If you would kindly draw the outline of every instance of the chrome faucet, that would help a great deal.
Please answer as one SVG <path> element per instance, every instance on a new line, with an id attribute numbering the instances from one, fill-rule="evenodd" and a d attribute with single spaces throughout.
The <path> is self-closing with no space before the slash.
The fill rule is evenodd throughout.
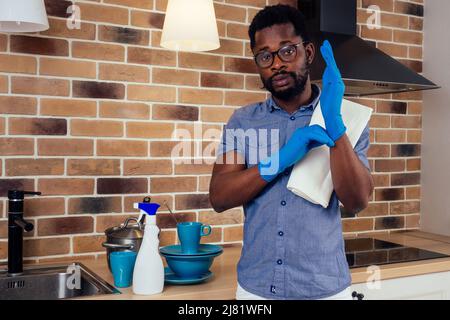
<path id="1" fill-rule="evenodd" d="M 14 276 L 23 273 L 23 231 L 28 232 L 32 231 L 34 227 L 33 224 L 23 219 L 24 205 L 24 195 L 41 195 L 41 192 L 32 192 L 17 190 L 9 190 L 8 193 L 8 275 Z"/>

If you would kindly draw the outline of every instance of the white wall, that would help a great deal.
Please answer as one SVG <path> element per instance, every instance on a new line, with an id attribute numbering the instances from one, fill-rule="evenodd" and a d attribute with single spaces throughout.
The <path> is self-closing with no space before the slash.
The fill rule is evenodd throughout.
<path id="1" fill-rule="evenodd" d="M 421 230 L 425 231 L 450 236 L 450 0 L 425 0 L 424 34 L 424 75 L 443 88 L 424 93 L 423 117 L 422 168 L 421 184 L 422 188 L 421 211 Z"/>

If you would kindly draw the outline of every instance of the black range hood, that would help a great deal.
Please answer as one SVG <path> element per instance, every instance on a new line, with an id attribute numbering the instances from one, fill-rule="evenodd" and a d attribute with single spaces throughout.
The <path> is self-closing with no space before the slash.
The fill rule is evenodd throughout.
<path id="1" fill-rule="evenodd" d="M 311 81 L 320 85 L 325 65 L 325 63 L 320 53 L 319 47 L 325 39 L 329 40 L 333 48 L 335 58 L 342 75 L 346 88 L 345 96 L 361 96 L 403 92 L 435 89 L 439 88 L 438 86 L 375 47 L 369 42 L 357 37 L 357 13 L 356 0 L 298 0 L 298 9 L 305 15 L 308 30 L 316 47 L 316 57 L 311 67 Z"/>

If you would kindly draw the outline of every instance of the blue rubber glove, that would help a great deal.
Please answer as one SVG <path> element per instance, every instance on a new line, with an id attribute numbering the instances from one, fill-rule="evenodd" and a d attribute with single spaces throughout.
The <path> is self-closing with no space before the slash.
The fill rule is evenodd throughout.
<path id="1" fill-rule="evenodd" d="M 322 81 L 323 85 L 320 100 L 322 114 L 325 122 L 325 126 L 328 134 L 333 141 L 336 141 L 344 135 L 346 131 L 346 128 L 342 119 L 341 110 L 341 106 L 345 90 L 345 86 L 342 79 L 340 72 L 336 64 L 331 46 L 328 40 L 325 40 L 320 49 L 327 66 L 324 72 Z"/>
<path id="2" fill-rule="evenodd" d="M 308 127 L 298 128 L 293 134 L 286 144 L 277 152 L 266 159 L 262 160 L 258 165 L 259 172 L 262 178 L 268 182 L 272 181 L 279 174 L 302 159 L 311 149 L 321 146 L 325 144 L 332 148 L 335 144 L 325 131 L 320 125 L 313 125 Z"/>

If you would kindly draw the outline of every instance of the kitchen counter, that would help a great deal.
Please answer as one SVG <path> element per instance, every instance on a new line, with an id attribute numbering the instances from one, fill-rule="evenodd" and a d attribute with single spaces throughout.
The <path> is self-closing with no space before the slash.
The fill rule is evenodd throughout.
<path id="1" fill-rule="evenodd" d="M 161 294 L 146 296 L 133 295 L 131 287 L 120 290 L 122 294 L 91 297 L 85 299 L 99 300 L 110 299 L 126 300 L 142 299 L 201 300 L 216 299 L 225 300 L 234 299 L 235 295 L 237 275 L 236 274 L 236 266 L 240 255 L 241 249 L 241 245 L 232 245 L 224 248 L 223 254 L 215 259 L 211 270 L 215 276 L 201 284 L 189 285 L 165 285 L 164 290 Z M 371 237 L 378 239 L 446 254 L 450 254 L 450 237 L 446 237 L 427 233 L 419 231 L 408 231 L 404 232 L 396 232 L 389 235 L 372 235 Z M 380 265 L 381 275 L 381 280 L 438 272 L 450 271 L 450 257 L 421 261 Z M 104 258 L 96 260 L 83 260 L 82 263 L 109 283 L 113 285 L 113 278 L 108 269 Z M 365 268 L 356 268 L 351 270 L 353 284 L 365 282 L 371 274 L 367 273 Z"/>

